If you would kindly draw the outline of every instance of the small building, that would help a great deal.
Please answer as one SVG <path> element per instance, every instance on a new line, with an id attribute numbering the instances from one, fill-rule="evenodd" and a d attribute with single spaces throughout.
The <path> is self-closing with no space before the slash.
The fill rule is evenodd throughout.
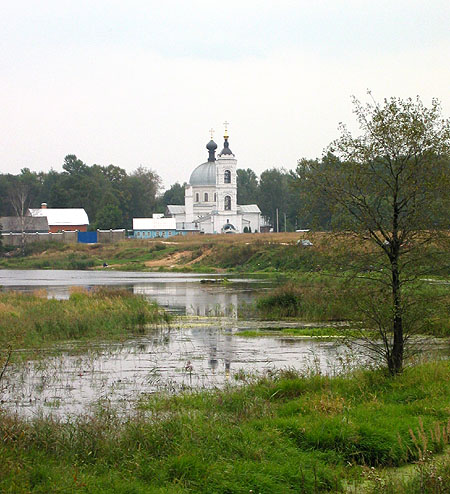
<path id="1" fill-rule="evenodd" d="M 48 222 L 46 217 L 40 217 L 24 216 L 22 224 L 22 218 L 18 217 L 0 217 L 0 231 L 2 234 L 11 233 L 22 233 L 22 231 L 25 233 L 49 233 L 49 227 Z"/>
<path id="2" fill-rule="evenodd" d="M 133 224 L 134 238 L 146 239 L 155 238 L 168 238 L 178 234 L 176 222 L 175 218 L 165 218 L 160 214 L 154 214 L 152 218 L 133 218 Z"/>
<path id="3" fill-rule="evenodd" d="M 36 218 L 43 217 L 47 218 L 48 225 L 50 233 L 55 233 L 63 231 L 77 231 L 86 232 L 89 224 L 89 220 L 86 211 L 82 208 L 48 208 L 46 203 L 42 203 L 41 208 L 31 208 L 27 211 L 29 215 Z"/>

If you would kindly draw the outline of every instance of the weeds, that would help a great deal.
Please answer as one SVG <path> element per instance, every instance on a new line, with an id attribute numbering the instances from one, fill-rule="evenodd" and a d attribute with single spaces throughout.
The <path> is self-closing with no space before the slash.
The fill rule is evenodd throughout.
<path id="1" fill-rule="evenodd" d="M 337 279 L 325 279 L 315 280 L 310 278 L 303 282 L 289 282 L 277 288 L 267 295 L 259 298 L 256 303 L 256 315 L 262 319 L 273 320 L 288 318 L 294 318 L 312 321 L 341 321 L 354 319 L 355 313 L 355 307 L 354 300 L 349 295 L 345 285 Z"/>
<path id="2" fill-rule="evenodd" d="M 88 291 L 79 288 L 73 289 L 68 300 L 47 299 L 44 293 L 25 294 L 10 292 L 0 293 L 0 348 L 6 348 L 8 344 L 13 348 L 38 348 L 42 346 L 51 346 L 55 341 L 70 340 L 112 338 L 119 339 L 134 334 L 142 334 L 146 329 L 147 325 L 168 322 L 168 315 L 155 304 L 147 301 L 142 297 L 125 290 L 117 290 L 101 288 Z"/>

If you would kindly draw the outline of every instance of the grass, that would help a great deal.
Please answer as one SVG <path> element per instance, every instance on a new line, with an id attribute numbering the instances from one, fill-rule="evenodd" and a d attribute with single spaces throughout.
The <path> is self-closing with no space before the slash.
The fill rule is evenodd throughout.
<path id="1" fill-rule="evenodd" d="M 0 259 L 0 268 L 19 269 L 43 269 L 51 267 L 55 269 L 88 269 L 99 266 L 106 262 L 115 269 L 151 270 L 155 268 L 144 263 L 166 258 L 167 262 L 163 266 L 166 270 L 186 268 L 201 272 L 224 270 L 230 270 L 242 272 L 320 272 L 326 269 L 335 271 L 337 256 L 344 263 L 351 259 L 355 251 L 354 244 L 345 240 L 336 241 L 332 235 L 324 234 L 307 234 L 313 239 L 314 248 L 303 248 L 296 245 L 300 235 L 296 233 L 274 234 L 208 235 L 178 236 L 162 240 L 143 240 L 131 239 L 114 244 L 95 244 L 95 245 L 48 243 L 28 244 L 25 257 L 11 257 Z M 181 253 L 180 257 L 174 260 L 169 258 L 172 253 Z"/>
<path id="2" fill-rule="evenodd" d="M 364 278 L 354 279 L 349 284 L 345 277 L 337 277 L 314 274 L 303 274 L 290 281 L 279 286 L 272 290 L 268 294 L 260 296 L 253 305 L 241 307 L 241 317 L 254 317 L 264 320 L 296 320 L 318 322 L 348 321 L 355 329 L 361 325 L 365 329 L 371 330 L 370 321 L 365 321 L 364 307 L 369 307 L 377 293 L 373 288 L 373 284 L 368 283 Z M 404 298 L 409 301 L 408 317 L 411 321 L 411 334 L 426 334 L 438 337 L 450 337 L 450 285 L 424 282 L 418 282 L 404 290 Z M 389 299 L 379 295 L 378 303 L 381 308 Z M 347 333 L 348 336 L 358 336 L 355 334 Z"/>
<path id="3" fill-rule="evenodd" d="M 157 269 L 174 270 L 186 269 L 198 272 L 218 271 L 222 270 L 252 273 L 260 272 L 269 273 L 327 273 L 340 274 L 357 259 L 368 272 L 373 268 L 370 255 L 374 249 L 368 244 L 349 236 L 329 233 L 311 232 L 305 233 L 251 234 L 229 235 L 201 235 L 177 236 L 167 239 L 138 240 L 130 239 L 113 244 L 100 244 L 88 245 L 78 244 L 42 243 L 28 244 L 25 257 L 11 257 L 0 259 L 0 268 L 37 269 L 53 268 L 64 269 L 89 269 L 102 266 L 104 261 L 115 269 L 132 270 L 153 270 Z M 431 246 L 422 261 L 424 272 L 436 277 L 450 275 L 450 263 L 437 261 L 437 259 L 448 259 L 447 247 L 438 248 Z M 303 247 L 297 243 L 301 238 L 306 238 L 314 244 L 310 247 Z M 161 260 L 159 264 L 152 266 L 151 262 Z"/>
<path id="4" fill-rule="evenodd" d="M 276 328 L 270 329 L 266 328 L 259 330 L 249 330 L 239 331 L 238 335 L 246 337 L 258 337 L 263 336 L 267 337 L 281 336 L 315 338 L 338 338 L 342 337 L 351 338 L 355 338 L 360 337 L 361 334 L 359 330 L 355 330 L 345 326 L 344 327 L 338 326 L 334 326 L 332 327 L 318 327 L 296 328 Z M 376 335 L 367 332 L 368 337 Z"/>
<path id="5" fill-rule="evenodd" d="M 164 322 L 168 316 L 155 304 L 149 302 L 142 297 L 125 290 L 100 288 L 89 291 L 80 288 L 73 289 L 68 300 L 48 299 L 45 291 L 28 294 L 13 292 L 0 293 L 0 348 L 31 348 L 36 349 L 67 340 L 120 339 L 145 332 L 147 324 Z"/>
<path id="6" fill-rule="evenodd" d="M 269 293 L 258 298 L 254 307 L 254 315 L 263 320 L 296 319 L 307 321 L 350 321 L 357 318 L 356 308 L 355 291 L 351 291 L 345 279 L 313 274 L 308 274 L 297 278 L 293 281 L 289 281 L 277 287 Z M 358 282 L 358 292 L 364 289 L 364 282 Z"/>
<path id="7" fill-rule="evenodd" d="M 365 470 L 368 481 L 366 484 L 365 494 L 446 494 L 450 493 L 450 450 L 448 447 L 445 453 L 435 458 L 431 455 L 425 455 L 413 465 L 409 465 L 400 469 L 377 472 L 370 469 Z"/>
<path id="8" fill-rule="evenodd" d="M 19 493 L 67 492 L 102 493 L 150 493 L 247 494 L 251 492 L 264 494 L 338 492 L 344 490 L 344 485 L 362 481 L 368 468 L 396 467 L 420 460 L 424 448 L 438 454 L 446 447 L 449 432 L 450 361 L 440 361 L 407 368 L 402 375 L 392 379 L 380 371 L 359 371 L 349 376 L 331 377 L 312 375 L 300 376 L 288 371 L 235 388 L 168 397 L 160 395 L 143 398 L 137 415 L 126 419 L 117 417 L 113 410 L 103 409 L 94 417 L 83 417 L 67 422 L 38 418 L 28 422 L 3 414 L 0 424 L 0 491 Z"/>

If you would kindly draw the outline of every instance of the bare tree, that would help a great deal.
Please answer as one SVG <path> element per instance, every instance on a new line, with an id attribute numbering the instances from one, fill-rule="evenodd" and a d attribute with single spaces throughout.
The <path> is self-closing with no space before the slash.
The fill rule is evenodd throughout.
<path id="1" fill-rule="evenodd" d="M 18 219 L 20 228 L 21 238 L 21 250 L 23 256 L 25 252 L 26 240 L 26 231 L 31 217 L 27 215 L 30 202 L 30 190 L 27 185 L 18 183 L 9 193 L 9 199 L 15 215 Z"/>
<path id="2" fill-rule="evenodd" d="M 422 274 L 418 260 L 425 249 L 431 245 L 448 225 L 450 190 L 450 120 L 442 118 L 438 100 L 433 100 L 430 108 L 425 107 L 419 98 L 403 100 L 398 98 L 387 99 L 381 104 L 373 100 L 365 106 L 354 98 L 354 109 L 362 135 L 355 137 L 341 124 L 341 136 L 329 146 L 326 158 L 319 162 L 300 161 L 298 171 L 304 193 L 317 197 L 326 197 L 333 209 L 336 226 L 351 233 L 364 242 L 368 240 L 372 247 L 371 258 L 376 260 L 377 268 L 368 278 L 383 287 L 376 302 L 365 306 L 365 312 L 378 332 L 382 342 L 376 349 L 384 359 L 391 374 L 401 373 L 412 318 L 407 317 L 412 304 L 406 299 L 405 286 Z"/>

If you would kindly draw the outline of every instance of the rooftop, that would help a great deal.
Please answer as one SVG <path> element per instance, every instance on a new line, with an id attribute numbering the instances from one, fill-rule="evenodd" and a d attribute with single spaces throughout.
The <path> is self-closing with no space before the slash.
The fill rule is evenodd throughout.
<path id="1" fill-rule="evenodd" d="M 89 225 L 89 220 L 84 208 L 30 208 L 29 211 L 30 216 L 35 217 L 47 217 L 48 225 L 53 226 L 62 226 L 66 225 L 68 226 Z"/>

